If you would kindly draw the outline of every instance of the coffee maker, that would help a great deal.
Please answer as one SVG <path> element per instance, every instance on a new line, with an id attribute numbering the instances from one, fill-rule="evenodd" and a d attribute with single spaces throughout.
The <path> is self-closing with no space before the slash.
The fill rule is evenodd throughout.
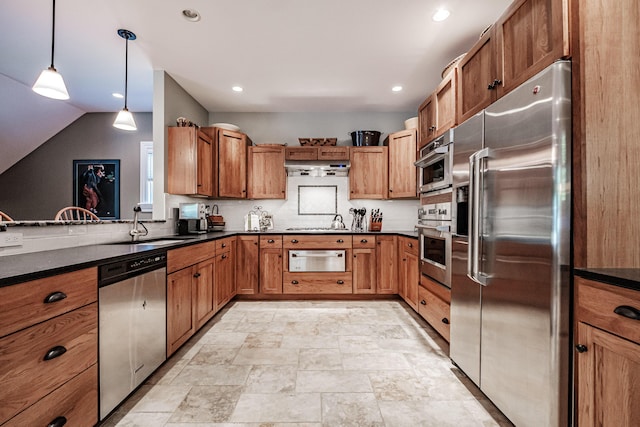
<path id="1" fill-rule="evenodd" d="M 191 234 L 202 234 L 207 232 L 207 221 L 206 206 L 202 203 L 180 203 L 179 205 L 178 224 L 177 222 L 178 230 L 178 234 L 182 235 Z"/>

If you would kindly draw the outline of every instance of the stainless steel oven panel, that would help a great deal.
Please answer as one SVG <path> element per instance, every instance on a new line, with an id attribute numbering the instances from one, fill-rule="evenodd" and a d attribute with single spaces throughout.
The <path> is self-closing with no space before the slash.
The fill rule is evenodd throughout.
<path id="1" fill-rule="evenodd" d="M 420 159 L 414 165 L 419 168 L 419 178 L 418 185 L 421 193 L 429 192 L 451 187 L 452 183 L 452 177 L 451 173 L 453 164 L 453 145 L 450 144 L 453 142 L 454 129 L 451 129 L 430 142 L 420 150 Z M 440 161 L 442 164 L 442 170 L 440 179 L 433 181 L 428 179 L 427 171 Z"/>
<path id="2" fill-rule="evenodd" d="M 345 272 L 346 268 L 346 261 L 345 250 L 289 250 L 289 272 Z"/>
<path id="3" fill-rule="evenodd" d="M 419 220 L 424 221 L 424 220 L 441 221 L 451 221 L 452 215 L 452 202 L 443 202 L 434 204 L 424 205 L 419 209 Z"/>
<path id="4" fill-rule="evenodd" d="M 451 221 L 421 221 L 416 226 L 420 233 L 420 267 L 421 273 L 437 281 L 450 288 L 451 286 L 451 234 L 450 229 L 451 225 Z"/>

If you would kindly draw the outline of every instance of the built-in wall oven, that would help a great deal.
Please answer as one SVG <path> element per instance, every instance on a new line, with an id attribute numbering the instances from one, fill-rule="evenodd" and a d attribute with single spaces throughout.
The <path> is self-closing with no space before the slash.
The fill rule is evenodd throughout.
<path id="1" fill-rule="evenodd" d="M 419 176 L 419 180 L 418 185 L 421 193 L 425 193 L 448 188 L 452 185 L 451 169 L 452 171 L 452 156 L 453 128 L 441 135 L 430 142 L 420 150 L 420 159 L 413 164 L 418 168 Z"/>
<path id="2" fill-rule="evenodd" d="M 452 196 L 451 188 L 434 194 L 424 199 L 428 202 L 420 208 L 418 222 L 416 227 L 419 232 L 420 254 L 420 269 L 422 274 L 431 278 L 450 288 L 451 284 L 451 200 Z"/>

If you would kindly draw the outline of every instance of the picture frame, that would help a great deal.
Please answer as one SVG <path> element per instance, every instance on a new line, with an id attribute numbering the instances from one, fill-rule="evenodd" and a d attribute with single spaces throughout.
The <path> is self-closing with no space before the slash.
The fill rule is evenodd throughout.
<path id="1" fill-rule="evenodd" d="M 87 209 L 96 214 L 100 219 L 107 220 L 113 220 L 120 219 L 120 159 L 107 159 L 105 160 L 73 160 L 73 205 Z"/>

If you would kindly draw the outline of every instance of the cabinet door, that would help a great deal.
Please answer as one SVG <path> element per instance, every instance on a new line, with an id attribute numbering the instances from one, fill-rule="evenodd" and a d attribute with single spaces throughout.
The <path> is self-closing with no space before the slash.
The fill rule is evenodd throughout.
<path id="1" fill-rule="evenodd" d="M 215 271 L 216 282 L 215 291 L 215 309 L 217 313 L 235 294 L 234 274 L 234 270 L 233 260 L 231 255 L 231 251 L 226 251 L 216 256 Z"/>
<path id="2" fill-rule="evenodd" d="M 170 127 L 168 129 L 167 156 L 167 192 L 171 194 L 195 194 L 197 183 L 197 177 L 195 172 L 197 169 L 197 165 L 196 128 Z"/>
<path id="3" fill-rule="evenodd" d="M 247 188 L 247 144 L 246 135 L 239 132 L 235 132 L 221 129 L 217 129 L 218 141 L 218 161 L 219 165 L 218 184 L 218 191 L 219 197 L 238 198 L 246 198 Z"/>
<path id="4" fill-rule="evenodd" d="M 417 311 L 418 309 L 418 297 L 419 275 L 419 267 L 418 258 L 415 254 L 405 251 L 403 254 L 401 268 L 402 279 L 405 289 L 405 294 L 404 299 L 409 305 Z"/>
<path id="5" fill-rule="evenodd" d="M 457 66 L 458 72 L 458 79 L 457 122 L 462 123 L 469 118 L 493 102 L 496 98 L 496 91 L 497 87 L 493 85 L 494 80 L 498 79 L 497 69 L 496 69 L 494 40 L 495 28 L 491 28 L 468 52 Z"/>
<path id="6" fill-rule="evenodd" d="M 445 77 L 436 89 L 434 93 L 436 109 L 436 127 L 435 136 L 441 135 L 444 132 L 457 124 L 456 117 L 456 110 L 457 68 L 454 67 Z"/>
<path id="7" fill-rule="evenodd" d="M 194 286 L 193 276 L 196 270 L 192 268 L 185 268 L 167 276 L 167 357 L 174 353 L 178 348 L 192 336 L 196 329 L 195 322 L 195 316 L 192 304 L 194 297 Z"/>
<path id="8" fill-rule="evenodd" d="M 282 294 L 283 274 L 283 261 L 282 254 L 283 250 L 280 248 L 260 248 L 260 292 L 266 294 Z"/>
<path id="9" fill-rule="evenodd" d="M 371 294 L 376 292 L 376 249 L 353 249 L 353 263 L 352 267 L 353 271 L 353 293 L 360 294 Z"/>
<path id="10" fill-rule="evenodd" d="M 319 146 L 318 149 L 318 160 L 349 160 L 349 146 Z"/>
<path id="11" fill-rule="evenodd" d="M 193 303 L 196 317 L 196 329 L 198 329 L 208 321 L 215 314 L 214 297 L 214 269 L 215 264 L 213 258 L 200 263 L 195 266 L 194 280 L 195 286 L 195 298 Z"/>
<path id="12" fill-rule="evenodd" d="M 495 56 L 497 63 L 497 70 L 502 70 L 502 84 L 497 87 L 499 98 L 518 86 L 551 64 L 556 60 L 569 55 L 568 35 L 568 13 L 564 13 L 565 4 L 567 0 L 518 0 L 513 3 L 497 22 L 497 51 Z"/>
<path id="13" fill-rule="evenodd" d="M 376 261 L 377 287 L 376 292 L 379 294 L 394 294 L 398 293 L 397 244 L 397 240 L 396 236 L 386 235 L 381 235 L 376 237 Z"/>
<path id="14" fill-rule="evenodd" d="M 388 147 L 355 147 L 350 150 L 350 157 L 351 165 L 349 181 L 350 191 L 350 199 L 386 199 L 388 194 Z"/>
<path id="15" fill-rule="evenodd" d="M 284 165 L 285 155 L 283 146 L 253 146 L 249 147 L 248 164 L 248 193 L 247 197 L 251 199 L 286 199 L 286 175 Z"/>
<path id="16" fill-rule="evenodd" d="M 628 427 L 640 425 L 640 407 L 637 403 L 640 398 L 640 345 L 580 322 L 577 327 L 577 345 L 584 346 L 585 351 L 576 353 L 578 422 L 578 426 L 613 426 Z"/>
<path id="17" fill-rule="evenodd" d="M 414 165 L 417 156 L 416 139 L 417 135 L 416 130 L 407 130 L 389 135 L 389 198 L 417 198 L 417 169 Z"/>
<path id="18" fill-rule="evenodd" d="M 434 95 L 430 95 L 420 106 L 418 111 L 419 129 L 419 139 L 418 141 L 420 149 L 424 146 L 435 136 L 436 126 L 436 115 Z"/>
<path id="19" fill-rule="evenodd" d="M 198 130 L 197 135 L 197 186 L 196 191 L 198 195 L 213 196 L 213 141 L 207 135 Z"/>
<path id="20" fill-rule="evenodd" d="M 309 146 L 307 147 L 285 147 L 285 160 L 318 160 L 318 148 L 313 146 Z"/>
<path id="21" fill-rule="evenodd" d="M 249 236 L 238 236 L 237 241 L 236 272 L 236 284 L 237 294 L 254 294 L 258 293 L 259 262 L 259 253 L 258 242 L 259 236 L 255 235 Z"/>

